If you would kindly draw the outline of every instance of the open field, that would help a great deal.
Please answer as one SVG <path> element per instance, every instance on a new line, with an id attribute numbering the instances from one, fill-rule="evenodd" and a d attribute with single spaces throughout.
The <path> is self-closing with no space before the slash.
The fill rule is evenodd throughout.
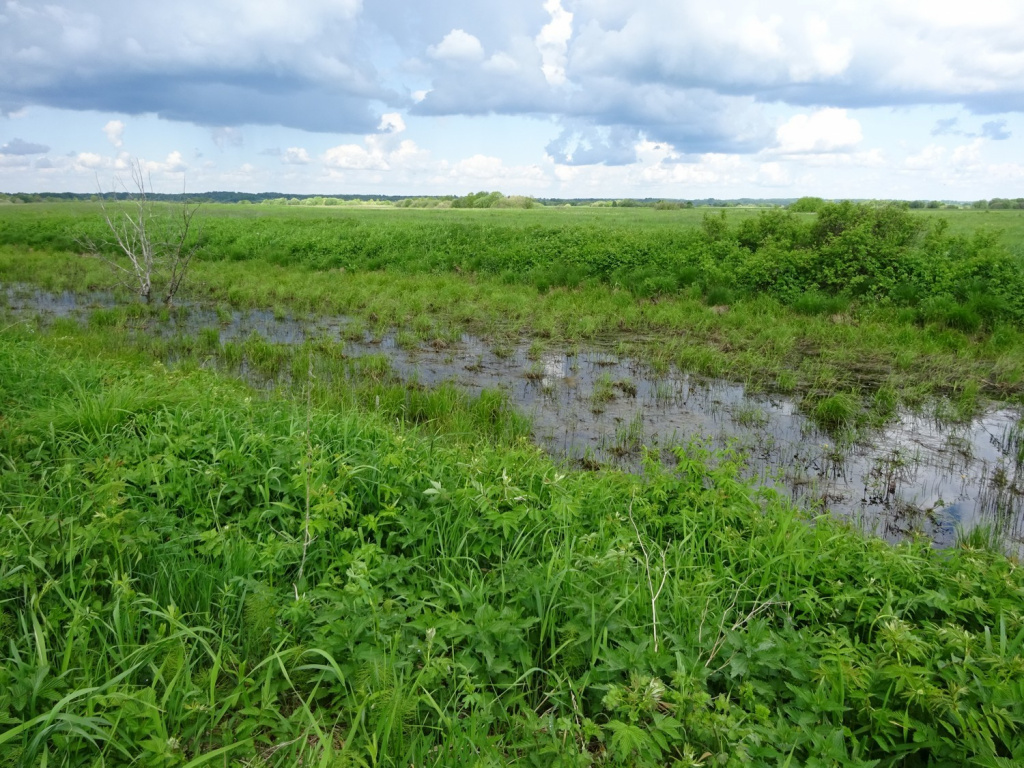
<path id="1" fill-rule="evenodd" d="M 510 211 L 324 210 L 212 205 L 204 209 L 203 247 L 177 309 L 135 303 L 101 258 L 81 256 L 81 238 L 103 234 L 96 205 L 6 206 L 0 214 L 0 601 L 0 766 L 192 766 L 627 765 L 1009 766 L 1024 762 L 1024 574 L 997 520 L 1019 501 L 1024 442 L 1017 406 L 1024 392 L 1024 221 L 1019 212 L 940 212 L 836 206 L 823 214 L 577 209 Z M 994 522 L 954 533 L 944 550 L 922 536 L 889 543 L 744 477 L 740 454 L 679 437 L 647 453 L 651 425 L 629 415 L 639 399 L 671 401 L 695 372 L 787 398 L 784 406 L 746 399 L 707 418 L 728 418 L 753 434 L 797 412 L 794 439 L 830 437 L 824 460 L 918 407 L 921 420 L 969 424 L 997 400 L 1006 424 L 999 466 L 983 479 L 995 492 Z M 543 452 L 512 387 L 550 399 L 569 391 L 593 414 L 623 409 L 609 439 L 642 472 L 578 468 Z M 425 349 L 440 369 L 484 375 L 485 365 L 514 360 L 515 380 L 471 391 L 402 370 Z M 78 314 L 42 311 L 63 301 L 60 290 L 78 291 L 85 306 Z M 885 492 L 911 464 L 895 454 L 878 481 Z"/>

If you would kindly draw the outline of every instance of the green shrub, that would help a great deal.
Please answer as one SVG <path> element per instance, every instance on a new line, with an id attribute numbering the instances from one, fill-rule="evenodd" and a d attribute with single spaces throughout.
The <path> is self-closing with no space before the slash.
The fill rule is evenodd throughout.
<path id="1" fill-rule="evenodd" d="M 707 287 L 705 294 L 705 299 L 708 305 L 714 306 L 729 305 L 733 303 L 734 295 L 730 289 L 724 286 L 718 285 L 712 285 Z"/>
<path id="2" fill-rule="evenodd" d="M 768 294 L 808 312 L 807 293 L 851 299 L 868 308 L 877 301 L 918 308 L 927 300 L 949 296 L 970 307 L 988 329 L 999 321 L 1024 326 L 1024 259 L 1002 246 L 995 233 L 951 234 L 944 218 L 933 220 L 900 204 L 815 203 L 813 217 L 778 208 L 735 219 L 723 210 L 705 213 L 699 226 L 680 226 L 677 216 L 657 216 L 643 222 L 617 218 L 610 224 L 553 215 L 510 211 L 351 211 L 297 206 L 256 216 L 237 207 L 204 209 L 201 260 L 251 260 L 317 270 L 394 271 L 403 274 L 474 272 L 548 289 L 595 279 L 621 286 L 640 297 L 673 294 L 696 284 L 728 286 L 736 295 Z M 103 220 L 87 203 L 58 206 L 7 205 L 0 221 L 0 244 L 59 251 L 74 250 L 81 239 L 102 240 Z M 478 193 L 446 202 L 463 207 L 526 205 L 525 200 L 488 193 Z M 671 274 L 675 287 L 662 278 Z"/>
<path id="3" fill-rule="evenodd" d="M 802 197 L 797 200 L 788 206 L 788 211 L 799 213 L 817 213 L 827 204 L 822 198 L 816 197 Z"/>

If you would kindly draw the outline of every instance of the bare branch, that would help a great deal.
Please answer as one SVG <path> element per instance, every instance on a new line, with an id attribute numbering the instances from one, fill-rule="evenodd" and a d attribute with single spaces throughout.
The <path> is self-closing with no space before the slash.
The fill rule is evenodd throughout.
<path id="1" fill-rule="evenodd" d="M 668 572 L 667 563 L 667 554 L 664 549 L 658 548 L 661 559 L 661 577 L 659 585 L 655 590 L 653 582 L 650 553 L 644 543 L 643 538 L 631 512 L 635 495 L 630 502 L 628 510 L 628 515 L 634 530 L 643 555 L 647 583 L 650 596 L 652 619 L 654 652 L 658 653 L 659 647 L 657 609 L 657 602 L 666 584 Z"/>
<path id="2" fill-rule="evenodd" d="M 88 239 L 77 241 L 89 252 L 101 258 L 125 276 L 125 284 L 130 284 L 145 301 L 150 301 L 155 284 L 161 285 L 164 305 L 170 306 L 185 278 L 200 244 L 192 220 L 199 207 L 185 199 L 172 216 L 162 215 L 150 199 L 151 181 L 137 158 L 129 163 L 130 183 L 117 176 L 113 182 L 114 204 L 108 207 L 101 188 L 100 207 L 110 240 L 97 244 Z M 118 187 L 127 199 L 123 203 L 117 200 Z M 118 256 L 110 256 L 112 250 Z"/>

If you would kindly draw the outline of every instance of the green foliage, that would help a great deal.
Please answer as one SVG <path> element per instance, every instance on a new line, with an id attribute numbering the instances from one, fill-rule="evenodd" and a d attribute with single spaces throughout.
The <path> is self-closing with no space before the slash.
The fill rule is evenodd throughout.
<path id="1" fill-rule="evenodd" d="M 726 306 L 732 303 L 734 296 L 733 292 L 729 288 L 719 285 L 712 285 L 707 288 L 705 297 L 708 304 L 712 306 Z"/>
<path id="2" fill-rule="evenodd" d="M 819 398 L 809 398 L 808 408 L 809 414 L 816 423 L 823 428 L 830 431 L 838 431 L 851 428 L 855 425 L 860 408 L 855 398 L 845 393 L 839 393 Z"/>
<path id="3" fill-rule="evenodd" d="M 0 661 L 0 765 L 132 766 L 267 765 L 724 765 L 1010 765 L 1024 760 L 1024 573 L 977 535 L 942 553 L 922 541 L 894 547 L 823 517 L 809 524 L 784 501 L 739 481 L 735 456 L 680 447 L 672 470 L 649 463 L 643 476 L 567 472 L 521 441 L 436 440 L 434 418 L 458 404 L 404 402 L 402 422 L 388 403 L 387 368 L 371 359 L 364 372 L 380 381 L 381 398 L 361 407 L 330 400 L 317 388 L 302 398 L 264 397 L 206 371 L 170 372 L 124 358 L 82 354 L 99 329 L 49 338 L 7 329 L 0 339 Z M 655 651 L 649 568 L 668 575 L 655 603 L 660 647 Z M 480 418 L 502 422 L 506 405 L 490 394 L 476 406 Z"/>
<path id="4" fill-rule="evenodd" d="M 813 290 L 804 293 L 795 299 L 792 304 L 794 310 L 804 315 L 831 315 L 844 312 L 849 306 L 849 300 L 843 297 L 835 296 L 828 296 L 818 291 Z"/>
<path id="5" fill-rule="evenodd" d="M 821 197 L 802 197 L 797 200 L 788 206 L 788 210 L 795 213 L 817 213 L 827 204 Z"/>

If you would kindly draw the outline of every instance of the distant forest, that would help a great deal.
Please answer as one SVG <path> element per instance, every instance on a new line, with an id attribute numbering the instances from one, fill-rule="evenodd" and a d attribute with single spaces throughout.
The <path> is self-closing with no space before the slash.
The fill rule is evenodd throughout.
<path id="1" fill-rule="evenodd" d="M 323 206 L 366 205 L 392 205 L 398 207 L 433 208 L 516 208 L 580 206 L 585 207 L 641 207 L 663 209 L 674 209 L 700 207 L 791 207 L 795 210 L 812 211 L 825 202 L 822 198 L 750 198 L 728 199 L 707 198 L 690 200 L 661 198 L 536 198 L 483 191 L 466 195 L 415 196 L 368 194 L 348 194 L 337 196 L 306 194 L 285 195 L 279 192 L 250 193 L 227 191 L 212 191 L 192 194 L 149 193 L 149 200 L 165 202 L 180 202 L 184 200 L 207 203 Z M 131 198 L 131 194 L 125 192 L 100 194 L 62 192 L 19 193 L 0 193 L 0 203 L 82 202 Z M 987 210 L 1024 210 L 1024 197 L 1014 198 L 995 198 L 970 202 L 926 200 L 902 201 L 913 209 L 967 208 Z"/>

